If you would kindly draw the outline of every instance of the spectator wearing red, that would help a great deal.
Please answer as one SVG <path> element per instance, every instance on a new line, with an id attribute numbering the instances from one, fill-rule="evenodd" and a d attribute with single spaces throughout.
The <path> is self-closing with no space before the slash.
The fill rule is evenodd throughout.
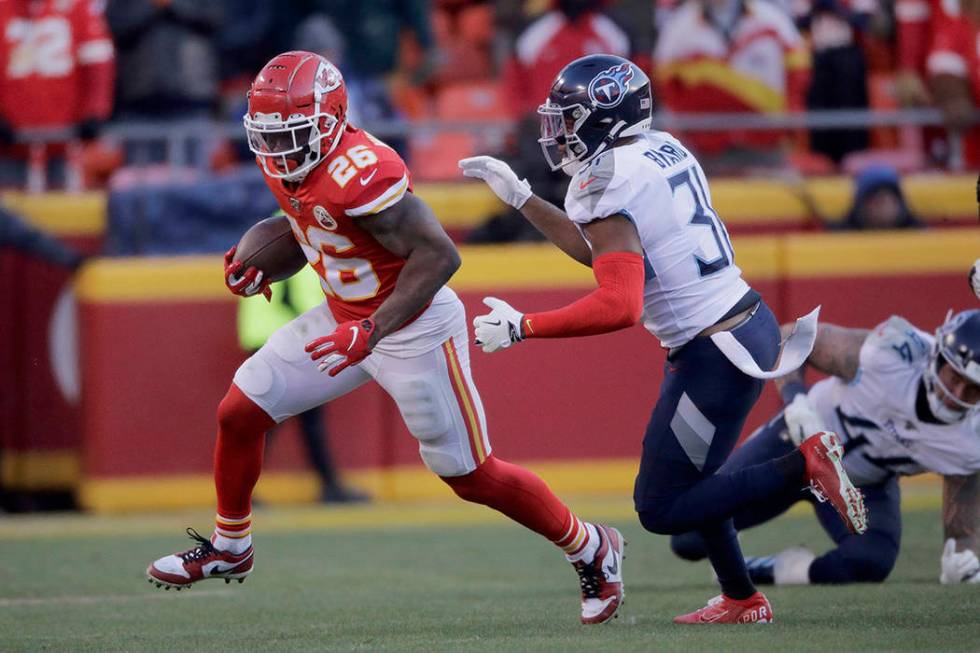
<path id="1" fill-rule="evenodd" d="M 946 126 L 953 142 L 961 138 L 962 147 L 959 153 L 954 145 L 951 149 L 949 162 L 954 168 L 963 165 L 975 169 L 980 167 L 980 128 L 971 121 L 980 99 L 980 60 L 976 46 L 980 40 L 980 0 L 944 0 L 933 17 L 931 45 L 926 61 L 926 69 L 935 102 L 943 113 Z"/>
<path id="2" fill-rule="evenodd" d="M 933 17 L 940 13 L 939 0 L 896 0 L 894 7 L 896 30 L 896 46 L 895 50 L 897 67 L 896 82 L 896 95 L 903 106 L 924 106 L 930 103 L 928 91 L 924 83 L 926 58 L 929 51 Z"/>
<path id="3" fill-rule="evenodd" d="M 810 55 L 804 40 L 788 15 L 776 5 L 763 0 L 686 0 L 665 22 L 653 55 L 661 103 L 673 112 L 733 112 L 776 113 L 804 108 L 810 69 Z M 686 135 L 686 141 L 698 150 L 704 164 L 718 172 L 750 162 L 755 165 L 778 165 L 783 159 L 778 147 L 784 135 L 778 132 L 727 130 L 723 132 L 699 132 Z"/>
<path id="4" fill-rule="evenodd" d="M 600 0 L 554 0 L 551 9 L 528 26 L 516 40 L 515 52 L 506 65 L 504 78 L 505 96 L 509 100 L 513 117 L 517 118 L 534 111 L 544 100 L 555 77 L 564 65 L 577 58 L 591 54 L 608 53 L 625 57 L 629 56 L 630 45 L 628 36 L 618 25 L 600 11 L 604 3 Z"/>
<path id="5" fill-rule="evenodd" d="M 112 109 L 115 68 L 114 49 L 103 14 L 104 1 L 99 0 L 7 0 L 0 3 L 0 27 L 4 36 L 0 43 L 0 138 L 6 142 L 0 144 L 0 185 L 22 186 L 26 179 L 25 148 L 9 146 L 15 135 L 46 132 L 72 131 L 84 140 L 94 137 L 100 123 L 109 117 Z"/>

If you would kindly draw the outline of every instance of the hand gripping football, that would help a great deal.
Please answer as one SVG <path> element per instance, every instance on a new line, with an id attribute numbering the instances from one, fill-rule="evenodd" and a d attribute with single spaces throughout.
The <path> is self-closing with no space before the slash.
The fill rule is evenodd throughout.
<path id="1" fill-rule="evenodd" d="M 285 216 L 277 215 L 258 222 L 243 235 L 237 247 L 233 260 L 242 262 L 242 270 L 254 267 L 263 272 L 266 277 L 274 282 L 289 278 L 300 270 L 307 261 L 300 246 L 294 238 L 289 221 Z"/>

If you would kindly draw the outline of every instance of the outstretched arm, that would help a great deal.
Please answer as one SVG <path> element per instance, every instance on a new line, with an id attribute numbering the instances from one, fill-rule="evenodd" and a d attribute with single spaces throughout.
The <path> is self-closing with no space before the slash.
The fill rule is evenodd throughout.
<path id="1" fill-rule="evenodd" d="M 551 242 L 573 259 L 591 268 L 593 260 L 593 254 L 586 241 L 578 229 L 561 209 L 537 196 L 532 194 L 528 200 L 519 210 L 526 219 Z"/>
<path id="2" fill-rule="evenodd" d="M 579 230 L 568 218 L 564 211 L 534 194 L 526 180 L 520 180 L 510 167 L 504 162 L 489 156 L 478 156 L 460 160 L 459 165 L 465 176 L 484 180 L 495 194 L 505 203 L 520 211 L 525 218 L 554 244 L 569 256 L 584 265 L 591 266 L 594 258 L 588 244 Z"/>
<path id="3" fill-rule="evenodd" d="M 598 287 L 587 295 L 569 305 L 555 310 L 537 313 L 522 314 L 503 301 L 495 298 L 487 298 L 483 301 L 492 308 L 490 314 L 475 318 L 474 323 L 477 342 L 487 354 L 528 338 L 547 338 L 595 335 L 621 329 L 635 324 L 643 313 L 644 263 L 638 234 L 633 224 L 628 218 L 618 214 L 602 219 L 595 220 L 584 227 L 585 236 L 592 242 L 593 268 Z"/>

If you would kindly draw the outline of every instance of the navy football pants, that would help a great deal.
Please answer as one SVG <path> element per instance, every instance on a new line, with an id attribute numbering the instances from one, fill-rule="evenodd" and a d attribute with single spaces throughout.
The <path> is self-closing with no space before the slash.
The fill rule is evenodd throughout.
<path id="1" fill-rule="evenodd" d="M 709 338 L 699 336 L 668 357 L 659 396 L 645 435 L 640 469 L 635 483 L 634 502 L 642 525 L 653 533 L 678 534 L 694 530 L 699 532 L 709 558 L 723 586 L 749 582 L 731 518 L 739 509 L 785 490 L 787 485 L 798 491 L 800 479 L 789 479 L 770 461 L 720 474 L 719 469 L 732 452 L 749 412 L 761 393 L 764 382 L 745 375 L 728 360 Z M 780 339 L 778 325 L 770 309 L 762 302 L 751 318 L 730 332 L 748 350 L 761 368 L 770 369 L 777 359 Z"/>
<path id="2" fill-rule="evenodd" d="M 883 483 L 861 487 L 870 518 L 868 531 L 860 536 L 851 534 L 829 503 L 818 503 L 810 493 L 789 488 L 772 495 L 764 502 L 747 505 L 734 514 L 734 527 L 739 531 L 776 518 L 800 500 L 811 502 L 822 526 L 837 547 L 814 560 L 810 568 L 810 581 L 816 583 L 882 582 L 888 576 L 894 566 L 899 551 L 901 531 L 900 492 L 897 478 L 893 477 Z M 795 447 L 782 439 L 781 434 L 785 429 L 785 422 L 781 413 L 754 433 L 719 470 L 719 474 L 734 473 L 741 469 L 751 468 L 766 460 L 786 454 Z M 696 532 L 689 532 L 672 537 L 672 548 L 679 557 L 699 561 L 708 555 L 703 536 Z"/>

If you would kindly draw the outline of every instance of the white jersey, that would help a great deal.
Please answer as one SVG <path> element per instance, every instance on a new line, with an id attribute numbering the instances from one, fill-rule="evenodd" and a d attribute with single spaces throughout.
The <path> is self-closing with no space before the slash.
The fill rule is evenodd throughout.
<path id="1" fill-rule="evenodd" d="M 857 376 L 849 383 L 833 377 L 820 381 L 810 389 L 808 396 L 826 427 L 837 432 L 843 439 L 845 450 L 844 464 L 850 478 L 858 485 L 876 484 L 896 475 L 912 475 L 927 471 L 948 475 L 965 475 L 980 471 L 980 416 L 975 415 L 957 424 L 939 424 L 918 419 L 916 402 L 933 343 L 933 337 L 918 329 L 901 317 L 894 316 L 874 328 L 861 347 Z"/>
<path id="2" fill-rule="evenodd" d="M 646 275 L 644 294 L 644 326 L 668 348 L 681 346 L 724 316 L 749 290 L 734 262 L 734 253 L 726 229 L 711 206 L 711 197 L 703 171 L 693 155 L 667 132 L 651 131 L 641 135 L 632 143 L 605 151 L 572 177 L 565 200 L 566 214 L 580 228 L 594 220 L 621 213 L 634 222 L 643 250 Z"/>

